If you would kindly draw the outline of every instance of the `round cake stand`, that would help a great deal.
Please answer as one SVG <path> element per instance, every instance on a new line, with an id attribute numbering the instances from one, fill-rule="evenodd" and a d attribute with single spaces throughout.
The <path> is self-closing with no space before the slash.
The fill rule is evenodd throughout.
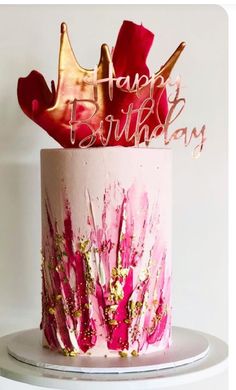
<path id="1" fill-rule="evenodd" d="M 65 357 L 42 348 L 40 344 L 40 333 L 38 329 L 33 329 L 12 334 L 0 338 L 0 374 L 4 377 L 17 381 L 49 388 L 87 390 L 109 389 L 118 390 L 123 385 L 128 389 L 153 389 L 197 381 L 221 372 L 226 368 L 228 349 L 226 344 L 214 336 L 184 328 L 173 327 L 173 342 L 168 351 L 152 353 L 144 356 L 126 358 L 114 357 L 110 359 L 77 356 L 77 357 Z"/>

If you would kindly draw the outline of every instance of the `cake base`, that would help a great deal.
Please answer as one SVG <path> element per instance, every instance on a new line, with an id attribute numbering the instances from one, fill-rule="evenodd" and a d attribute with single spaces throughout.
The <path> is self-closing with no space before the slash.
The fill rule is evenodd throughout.
<path id="1" fill-rule="evenodd" d="M 125 358 L 117 357 L 108 358 L 102 357 L 85 356 L 67 357 L 55 352 L 46 349 L 41 346 L 41 333 L 39 329 L 33 329 L 20 332 L 15 334 L 8 343 L 8 353 L 21 362 L 42 368 L 67 372 L 87 373 L 114 373 L 122 373 L 143 372 L 147 371 L 168 369 L 192 363 L 205 357 L 209 350 L 209 344 L 206 338 L 202 335 L 195 331 L 177 327 L 173 327 L 172 340 L 172 344 L 168 350 L 150 353 L 145 355 L 141 355 L 137 357 L 129 357 Z"/>
<path id="2" fill-rule="evenodd" d="M 46 369 L 23 363 L 13 358 L 7 351 L 7 347 L 11 341 L 17 334 L 10 334 L 0 338 L 0 376 L 10 379 L 16 382 L 11 382 L 11 387 L 18 388 L 18 382 L 21 382 L 37 386 L 41 386 L 47 388 L 54 388 L 66 390 L 112 390 L 120 390 L 124 385 L 126 390 L 154 390 L 160 388 L 181 385 L 202 380 L 221 373 L 227 368 L 228 349 L 227 344 L 218 338 L 208 334 L 199 332 L 198 334 L 204 336 L 207 340 L 209 344 L 209 350 L 205 358 L 200 359 L 194 363 L 173 368 L 143 372 L 112 374 L 95 374 L 77 373 Z M 37 342 L 37 349 L 40 347 Z"/>

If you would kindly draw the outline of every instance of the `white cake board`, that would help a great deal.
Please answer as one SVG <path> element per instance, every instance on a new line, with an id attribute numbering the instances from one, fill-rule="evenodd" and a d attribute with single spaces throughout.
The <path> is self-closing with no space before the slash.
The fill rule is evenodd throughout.
<path id="1" fill-rule="evenodd" d="M 197 332 L 182 328 L 174 327 L 172 333 L 172 343 L 169 349 L 165 351 L 154 352 L 136 357 L 121 358 L 118 354 L 111 358 L 87 356 L 68 357 L 41 347 L 42 334 L 39 329 L 33 329 L 20 332 L 14 335 L 8 344 L 8 351 L 13 357 L 22 362 L 39 367 L 69 372 L 77 372 L 102 374 L 107 373 L 117 374 L 118 373 L 147 371 L 164 369 L 176 367 L 186 364 L 188 364 L 205 357 L 209 349 L 209 344 L 206 338 Z"/>
<path id="2" fill-rule="evenodd" d="M 120 390 L 121 386 L 125 385 L 126 389 L 153 389 L 195 381 L 217 373 L 225 368 L 228 353 L 227 346 L 224 342 L 213 336 L 187 329 L 173 327 L 173 344 L 169 351 L 162 354 L 163 361 L 159 360 L 161 356 L 156 354 L 156 362 L 153 355 L 134 358 L 121 358 L 103 359 L 98 362 L 97 358 L 85 357 L 67 358 L 42 348 L 40 344 L 39 331 L 35 329 L 16 333 L 0 338 L 0 374 L 6 378 L 45 387 L 70 390 L 74 389 L 81 390 L 107 389 Z M 8 347 L 14 353 L 24 357 L 24 359 L 36 361 L 38 355 L 38 366 L 22 363 L 8 354 Z M 87 372 L 74 372 L 74 368 L 78 371 L 77 358 L 85 359 L 80 369 Z M 53 365 L 55 369 L 42 368 L 42 364 Z M 97 363 L 96 371 L 101 373 L 93 373 L 94 366 L 92 364 Z M 201 344 L 201 348 L 196 344 L 197 338 Z M 163 368 L 163 364 L 168 364 L 168 368 Z M 19 347 L 23 347 L 23 351 L 19 352 Z M 175 364 L 171 360 L 171 355 L 175 360 Z M 61 371 L 63 365 L 66 369 Z M 177 350 L 177 345 L 182 348 Z M 188 339 L 189 344 L 185 345 Z M 104 369 L 109 370 L 104 373 Z M 133 372 L 126 372 L 132 370 Z"/>

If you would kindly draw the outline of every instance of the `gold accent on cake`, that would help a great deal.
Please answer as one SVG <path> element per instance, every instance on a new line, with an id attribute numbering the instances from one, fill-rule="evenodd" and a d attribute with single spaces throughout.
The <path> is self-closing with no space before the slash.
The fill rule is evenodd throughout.
<path id="1" fill-rule="evenodd" d="M 111 325 L 114 326 L 118 325 L 118 321 L 114 319 L 111 319 L 107 322 Z"/>
<path id="2" fill-rule="evenodd" d="M 78 354 L 78 352 L 77 352 L 73 350 L 74 351 L 70 351 L 69 354 L 70 357 L 76 357 Z"/>
<path id="3" fill-rule="evenodd" d="M 135 357 L 139 356 L 139 353 L 135 350 L 134 349 L 131 353 L 132 356 Z"/>
<path id="4" fill-rule="evenodd" d="M 55 308 L 51 307 L 48 309 L 48 311 L 51 315 L 55 315 L 56 311 Z"/>
<path id="5" fill-rule="evenodd" d="M 123 268 L 122 266 L 122 262 L 120 254 L 120 251 L 118 251 L 117 266 L 118 267 L 113 267 L 111 272 L 110 287 L 110 297 L 109 299 L 113 302 L 117 303 L 121 300 L 123 299 L 124 295 L 123 286 L 126 278 L 128 274 L 129 270 L 128 268 Z"/>
<path id="6" fill-rule="evenodd" d="M 78 318 L 82 316 L 82 314 L 81 310 L 77 310 L 74 312 L 74 316 Z"/>
<path id="7" fill-rule="evenodd" d="M 128 353 L 124 351 L 119 351 L 119 353 L 120 357 L 124 358 L 128 356 Z"/>
<path id="8" fill-rule="evenodd" d="M 83 255 L 84 262 L 85 268 L 85 275 L 86 287 L 88 294 L 93 294 L 95 289 L 93 276 L 92 275 L 92 268 L 90 264 L 91 258 L 91 245 L 90 241 L 86 239 L 87 240 L 80 240 L 78 244 L 78 248 L 79 250 Z"/>

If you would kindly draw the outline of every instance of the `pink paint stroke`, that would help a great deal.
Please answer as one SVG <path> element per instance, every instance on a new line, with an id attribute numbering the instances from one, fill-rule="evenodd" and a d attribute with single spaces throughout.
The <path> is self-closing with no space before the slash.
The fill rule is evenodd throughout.
<path id="1" fill-rule="evenodd" d="M 88 193 L 88 225 L 90 232 L 88 237 L 89 247 L 98 256 L 98 262 L 91 262 L 93 278 L 93 288 L 88 289 L 88 285 L 86 277 L 86 255 L 77 244 L 78 237 L 73 230 L 70 204 L 68 198 L 65 200 L 64 213 L 64 227 L 62 232 L 58 232 L 57 224 L 50 207 L 50 203 L 47 198 L 45 206 L 47 215 L 47 233 L 44 239 L 43 246 L 44 265 L 42 269 L 42 319 L 41 326 L 49 347 L 54 350 L 60 350 L 64 348 L 69 351 L 77 350 L 84 353 L 92 349 L 98 343 L 106 343 L 108 349 L 117 351 L 135 349 L 139 352 L 147 349 L 150 344 L 159 345 L 166 336 L 166 347 L 169 341 L 171 321 L 168 308 L 170 303 L 170 277 L 166 270 L 166 248 L 162 242 L 159 227 L 160 211 L 157 207 L 150 211 L 147 192 L 139 192 L 134 184 L 127 192 L 117 183 L 107 188 L 104 195 L 102 217 L 100 226 L 95 220 L 94 207 Z M 111 286 L 115 286 L 117 281 L 122 288 L 124 296 L 116 302 L 112 301 Z M 114 276 L 113 270 L 119 266 L 123 269 L 128 269 L 126 274 Z M 153 242 L 148 255 L 144 255 L 147 238 Z M 113 304 L 117 308 L 113 312 L 107 311 Z M 140 278 L 141 272 L 146 269 L 147 273 L 145 277 Z M 57 240 L 59 236 L 63 238 L 58 247 Z M 104 273 L 104 280 L 101 280 L 101 268 Z M 133 304 L 134 310 L 129 309 Z"/>

